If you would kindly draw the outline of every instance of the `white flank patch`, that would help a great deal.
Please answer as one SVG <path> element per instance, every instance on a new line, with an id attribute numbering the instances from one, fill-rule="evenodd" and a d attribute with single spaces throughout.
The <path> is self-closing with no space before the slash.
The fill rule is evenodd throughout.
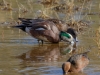
<path id="1" fill-rule="evenodd" d="M 46 30 L 43 28 L 38 28 L 35 30 Z"/>
<path id="2" fill-rule="evenodd" d="M 26 27 L 25 30 L 29 35 L 31 35 L 30 31 L 31 27 Z"/>

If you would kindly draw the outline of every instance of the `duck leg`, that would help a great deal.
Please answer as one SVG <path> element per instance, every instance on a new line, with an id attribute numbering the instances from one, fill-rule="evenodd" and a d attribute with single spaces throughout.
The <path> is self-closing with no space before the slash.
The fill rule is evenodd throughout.
<path id="1" fill-rule="evenodd" d="M 43 40 L 41 40 L 42 44 L 43 46 Z"/>

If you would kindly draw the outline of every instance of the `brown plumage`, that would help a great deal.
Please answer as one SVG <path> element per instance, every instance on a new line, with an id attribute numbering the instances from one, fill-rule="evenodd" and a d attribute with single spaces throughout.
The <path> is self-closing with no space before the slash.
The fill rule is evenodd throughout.
<path id="1" fill-rule="evenodd" d="M 30 19 L 22 18 L 18 18 L 21 22 L 20 26 L 21 25 L 29 26 L 33 26 L 37 25 L 35 26 L 39 25 L 40 27 L 40 25 L 44 26 L 45 24 L 50 25 L 52 24 L 49 24 L 51 23 L 55 23 L 54 24 L 59 30 L 60 31 L 67 31 L 68 25 L 66 25 L 66 23 L 60 20 L 56 19 L 45 19 L 47 20 L 41 19 Z M 51 22 L 49 23 L 48 22 L 49 22 Z"/>
<path id="2" fill-rule="evenodd" d="M 63 73 L 65 74 L 69 72 L 82 72 L 85 67 L 89 64 L 89 57 L 88 59 L 87 54 L 89 51 L 86 52 L 78 54 L 76 54 L 70 57 L 67 61 L 68 62 L 65 62 L 62 66 Z"/>
<path id="3" fill-rule="evenodd" d="M 47 20 L 41 19 L 31 19 L 19 18 L 19 19 L 21 22 L 22 23 L 16 26 L 12 26 L 18 28 L 22 30 L 30 35 L 35 38 L 42 41 L 43 44 L 43 41 L 55 43 L 57 43 L 61 40 L 60 33 L 62 31 L 66 34 L 70 36 L 72 37 L 70 39 L 72 40 L 69 40 L 67 39 L 69 42 L 73 41 L 73 37 L 74 39 L 73 34 L 71 35 L 69 35 L 70 34 L 75 31 L 73 30 L 72 28 L 71 33 L 67 34 L 69 33 L 66 32 L 68 28 L 68 26 L 66 25 L 67 24 L 62 21 L 57 19 L 45 19 Z M 65 38 L 67 38 L 65 35 L 64 38 Z M 65 41 L 67 40 L 65 39 Z"/>

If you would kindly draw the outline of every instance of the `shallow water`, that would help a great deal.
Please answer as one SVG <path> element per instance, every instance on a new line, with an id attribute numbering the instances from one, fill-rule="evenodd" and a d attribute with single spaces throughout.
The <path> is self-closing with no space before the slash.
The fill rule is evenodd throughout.
<path id="1" fill-rule="evenodd" d="M 67 74 L 70 75 L 100 75 L 100 50 L 98 49 L 97 42 L 94 41 L 95 38 L 96 40 L 96 32 L 97 30 L 100 25 L 99 18 L 100 20 L 100 15 L 96 14 L 97 15 L 89 15 L 87 18 L 86 16 L 86 20 L 90 20 L 93 22 L 85 32 L 80 33 L 78 37 L 79 41 L 74 47 L 71 46 L 61 42 L 58 44 L 45 43 L 44 45 L 38 44 L 37 40 L 33 38 L 27 34 L 22 31 L 18 29 L 15 29 L 8 27 L 15 24 L 11 23 L 12 21 L 16 20 L 18 16 L 18 12 L 14 11 L 12 12 L 4 10 L 0 10 L 0 48 L 0 75 L 63 75 L 62 71 L 61 66 L 70 56 L 74 54 L 83 52 L 89 50 L 90 50 L 89 56 L 90 60 L 90 64 L 86 67 L 83 73 L 73 74 Z M 100 9 L 99 7 L 100 5 L 100 1 L 98 0 L 96 0 L 98 1 L 93 3 L 93 7 L 91 12 L 99 13 Z M 26 15 L 22 15 L 20 16 L 27 17 L 32 17 L 35 15 L 31 15 L 27 13 Z M 32 6 L 35 8 L 33 12 L 35 12 L 37 9 L 38 11 L 39 6 Z M 23 6 L 26 2 L 25 0 L 25 2 L 22 0 Z M 16 10 L 17 10 L 16 6 L 18 5 L 15 5 Z M 36 2 L 35 5 L 37 5 Z M 14 6 L 13 4 L 12 6 Z M 2 8 L 1 6 L 0 8 Z M 19 0 L 18 1 L 19 3 Z M 11 14 L 12 13 L 14 14 Z M 75 50 L 72 50 L 73 49 Z"/>

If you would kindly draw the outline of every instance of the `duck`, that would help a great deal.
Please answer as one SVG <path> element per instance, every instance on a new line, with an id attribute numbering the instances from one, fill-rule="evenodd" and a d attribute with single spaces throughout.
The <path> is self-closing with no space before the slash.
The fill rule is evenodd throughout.
<path id="1" fill-rule="evenodd" d="M 85 51 L 87 52 L 79 53 L 81 54 L 76 54 L 72 56 L 64 63 L 63 64 L 62 66 L 63 74 L 67 74 L 69 72 L 75 72 L 73 73 L 83 72 L 83 70 L 89 63 L 89 59 L 87 55 L 88 53 L 89 52 L 91 51 Z"/>
<path id="2" fill-rule="evenodd" d="M 22 18 L 18 18 L 21 22 L 20 26 L 21 25 L 28 26 L 34 26 L 38 25 L 41 26 L 39 25 L 44 26 L 47 24 L 50 25 L 52 25 L 48 23 L 51 22 L 55 24 L 59 31 L 66 31 L 68 27 L 68 26 L 64 21 L 57 19 L 43 19 L 39 18 L 33 19 Z"/>
<path id="3" fill-rule="evenodd" d="M 21 29 L 23 31 L 27 33 L 31 36 L 37 39 L 37 40 L 41 40 L 43 45 L 43 41 L 48 42 L 55 43 L 59 43 L 61 40 L 66 41 L 72 43 L 74 43 L 74 39 L 75 40 L 77 35 L 76 34 L 74 30 L 75 29 L 69 28 L 68 27 L 63 21 L 56 19 L 46 19 L 48 20 L 40 19 L 30 19 L 22 18 L 18 18 L 21 22 L 22 23 L 15 26 L 12 26 L 12 27 Z"/>
<path id="4" fill-rule="evenodd" d="M 66 32 L 62 31 L 60 32 L 60 36 L 63 41 L 67 41 L 73 45 L 77 42 L 78 42 L 77 35 L 76 31 L 72 28 L 68 28 Z"/>

